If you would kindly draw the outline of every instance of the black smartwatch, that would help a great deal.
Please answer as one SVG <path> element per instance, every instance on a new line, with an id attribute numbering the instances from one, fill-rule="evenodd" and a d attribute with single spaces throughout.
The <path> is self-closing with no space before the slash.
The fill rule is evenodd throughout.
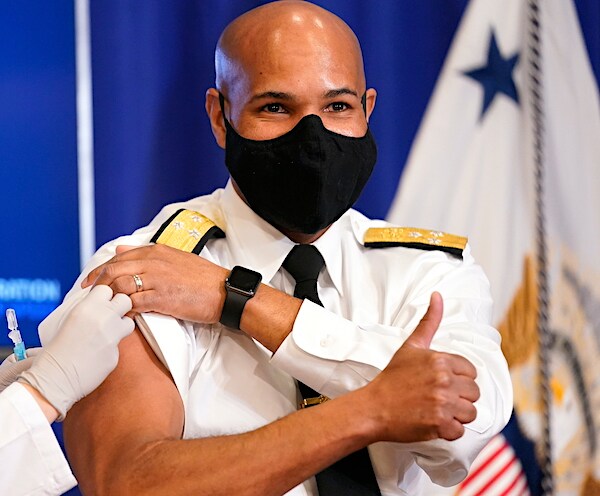
<path id="1" fill-rule="evenodd" d="M 248 300 L 254 296 L 262 279 L 261 274 L 252 270 L 239 266 L 234 266 L 225 282 L 225 288 L 227 293 L 220 320 L 222 324 L 228 327 L 239 329 L 240 322 L 243 310 Z"/>

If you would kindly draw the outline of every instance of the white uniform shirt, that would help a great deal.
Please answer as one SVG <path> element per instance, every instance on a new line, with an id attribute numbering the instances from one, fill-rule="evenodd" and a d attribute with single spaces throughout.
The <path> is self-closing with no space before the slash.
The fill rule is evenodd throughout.
<path id="1" fill-rule="evenodd" d="M 332 399 L 365 384 L 379 372 L 414 329 L 425 312 L 432 292 L 439 291 L 444 299 L 444 319 L 431 344 L 433 349 L 464 355 L 477 369 L 481 398 L 477 403 L 478 418 L 467 426 L 465 435 L 455 442 L 439 441 L 407 444 L 379 443 L 368 447 L 383 495 L 418 494 L 425 471 L 437 484 L 454 485 L 465 476 L 471 462 L 485 443 L 507 423 L 512 409 L 512 391 L 507 364 L 501 352 L 499 333 L 489 325 L 492 304 L 487 280 L 480 267 L 475 264 L 467 246 L 462 260 L 440 251 L 424 251 L 399 247 L 378 249 L 364 248 L 362 241 L 366 228 L 387 225 L 384 221 L 372 221 L 350 209 L 315 244 L 326 261 L 318 281 L 318 292 L 325 308 L 304 300 L 292 331 L 274 355 L 245 334 L 219 325 L 199 325 L 156 314 L 145 314 L 137 322 L 160 359 L 170 370 L 185 406 L 185 439 L 244 432 L 264 425 L 296 410 L 298 397 L 294 377 Z M 227 238 L 211 240 L 200 255 L 226 268 L 240 265 L 262 273 L 263 282 L 293 295 L 294 281 L 280 266 L 294 243 L 255 214 L 236 194 L 230 182 L 225 189 L 190 201 L 165 207 L 150 225 L 102 247 L 91 260 L 83 274 L 114 256 L 117 244 L 145 245 L 163 222 L 180 207 L 203 213 L 225 231 Z M 66 312 L 86 293 L 79 287 L 80 278 L 63 303 L 40 327 L 42 342 L 49 339 Z M 317 494 L 313 478 L 289 492 L 294 495 Z"/>
<path id="2" fill-rule="evenodd" d="M 77 483 L 63 454 L 49 423 L 33 398 L 21 384 L 13 383 L 0 394 L 0 494 L 15 496 L 34 495 L 59 495 L 74 487 Z"/>

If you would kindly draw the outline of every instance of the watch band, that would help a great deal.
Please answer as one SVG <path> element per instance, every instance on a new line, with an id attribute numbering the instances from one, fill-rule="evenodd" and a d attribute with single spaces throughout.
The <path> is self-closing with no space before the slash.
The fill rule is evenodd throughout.
<path id="1" fill-rule="evenodd" d="M 226 299 L 224 304 L 220 321 L 224 325 L 235 329 L 239 329 L 242 314 L 249 297 L 233 291 L 227 291 Z"/>
<path id="2" fill-rule="evenodd" d="M 240 323 L 243 311 L 247 301 L 255 295 L 262 278 L 259 273 L 243 267 L 236 266 L 232 270 L 229 276 L 225 281 L 226 297 L 223 307 L 220 322 L 224 325 L 236 329 L 240 329 Z M 241 275 L 243 280 L 239 279 Z"/>

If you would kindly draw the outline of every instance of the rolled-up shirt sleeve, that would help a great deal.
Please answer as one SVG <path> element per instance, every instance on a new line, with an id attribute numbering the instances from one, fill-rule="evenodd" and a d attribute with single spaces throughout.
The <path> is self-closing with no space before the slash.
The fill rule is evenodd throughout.
<path id="1" fill-rule="evenodd" d="M 390 359 L 411 333 L 401 328 L 380 325 L 360 326 L 340 317 L 309 301 L 305 300 L 298 315 L 294 328 L 271 359 L 271 363 L 328 397 L 334 398 L 365 385 L 377 375 L 388 364 Z M 468 359 L 477 369 L 477 382 L 483 396 L 475 403 L 478 413 L 477 418 L 469 427 L 482 433 L 492 426 L 494 417 L 498 415 L 507 422 L 512 410 L 512 388 L 505 359 L 500 350 L 500 337 L 496 330 L 489 326 L 479 323 L 463 324 L 448 324 L 439 330 L 432 347 L 437 350 L 460 355 Z M 302 326 L 309 332 L 296 332 Z"/>
<path id="2" fill-rule="evenodd" d="M 477 410 L 477 419 L 466 426 L 465 435 L 457 441 L 450 442 L 441 440 L 410 444 L 392 443 L 379 443 L 371 447 L 372 457 L 394 459 L 394 453 L 411 453 L 416 463 L 424 469 L 435 483 L 446 486 L 458 483 L 465 477 L 472 461 L 489 439 L 503 428 L 509 420 L 512 409 L 512 387 L 506 361 L 501 351 L 499 333 L 489 324 L 492 305 L 487 278 L 467 254 L 467 262 L 425 263 L 413 275 L 416 281 L 402 297 L 397 311 L 381 310 L 389 318 L 382 323 L 358 323 L 339 316 L 305 299 L 302 305 L 292 330 L 271 359 L 272 363 L 326 396 L 334 398 L 365 385 L 384 369 L 393 355 L 415 329 L 426 310 L 432 291 L 440 291 L 444 300 L 443 320 L 432 342 L 431 349 L 463 356 L 475 366 L 481 395 L 475 406 Z"/>
<path id="3" fill-rule="evenodd" d="M 401 329 L 379 325 L 361 326 L 338 316 L 305 299 L 302 305 L 291 332 L 283 342 L 271 359 L 271 363 L 328 397 L 334 398 L 363 386 L 377 375 L 387 364 L 394 353 L 410 334 Z"/>

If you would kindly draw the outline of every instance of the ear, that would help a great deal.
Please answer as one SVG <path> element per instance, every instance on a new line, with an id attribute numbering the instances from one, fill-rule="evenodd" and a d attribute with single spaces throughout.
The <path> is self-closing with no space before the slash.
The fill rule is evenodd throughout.
<path id="1" fill-rule="evenodd" d="M 217 89 L 213 88 L 209 88 L 206 93 L 205 108 L 211 124 L 212 131 L 218 146 L 224 149 L 226 140 L 226 131 L 222 112 L 219 100 L 219 93 Z"/>
<path id="2" fill-rule="evenodd" d="M 373 112 L 375 105 L 377 94 L 376 90 L 372 88 L 371 88 L 366 91 L 366 116 L 367 122 L 368 122 L 372 112 Z"/>

